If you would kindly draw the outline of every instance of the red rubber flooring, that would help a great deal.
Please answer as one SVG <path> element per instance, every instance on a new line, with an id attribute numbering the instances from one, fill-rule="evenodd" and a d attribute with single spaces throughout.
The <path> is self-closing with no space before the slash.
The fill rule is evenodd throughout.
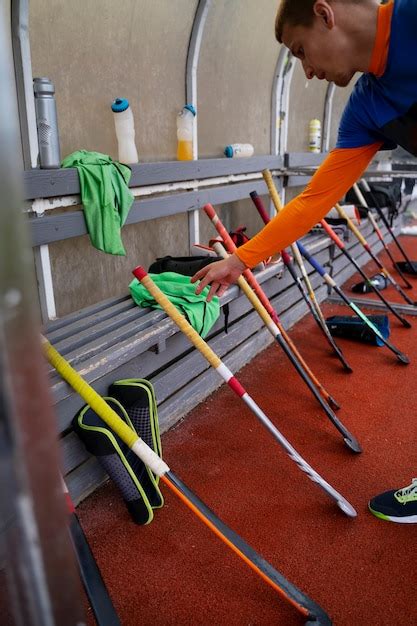
<path id="1" fill-rule="evenodd" d="M 386 489 L 406 486 L 416 474 L 417 354 L 417 317 L 410 331 L 391 318 L 391 341 L 413 359 L 409 366 L 401 365 L 386 348 L 379 348 L 345 340 L 338 340 L 355 373 L 345 373 L 309 316 L 292 328 L 291 336 L 320 380 L 342 406 L 337 416 L 358 439 L 364 450 L 360 456 L 351 453 L 275 343 L 238 373 L 238 379 L 298 451 L 330 483 L 348 499 L 358 511 L 357 519 L 348 519 L 319 487 L 308 479 L 230 389 L 224 386 L 163 437 L 164 457 L 174 471 L 227 523 L 284 575 L 325 609 L 336 626 L 414 626 L 417 622 L 417 571 L 416 526 L 395 524 L 378 520 L 367 511 L 368 498 Z M 297 626 L 304 623 L 303 618 L 229 551 L 175 496 L 163 488 L 166 504 L 148 527 L 134 526 L 113 486 L 107 485 L 84 502 L 77 510 L 111 594 L 123 625 Z M 417 260 L 417 238 L 401 238 L 412 258 Z M 325 305 L 324 315 L 352 313 L 346 307 Z M 383 292 L 393 301 L 400 300 L 391 288 Z M 410 278 L 415 287 L 409 293 L 417 300 L 417 279 Z"/>

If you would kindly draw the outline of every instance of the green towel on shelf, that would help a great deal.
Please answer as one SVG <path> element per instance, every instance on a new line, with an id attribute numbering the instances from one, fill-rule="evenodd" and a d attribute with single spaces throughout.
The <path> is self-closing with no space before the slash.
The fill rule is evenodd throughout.
<path id="1" fill-rule="evenodd" d="M 195 295 L 195 285 L 190 283 L 190 277 L 180 274 L 172 272 L 165 272 L 158 274 L 149 273 L 149 275 L 162 292 L 166 295 L 173 305 L 184 315 L 195 330 L 199 333 L 201 337 L 205 337 L 220 315 L 220 310 L 219 299 L 216 295 L 210 302 L 205 301 L 209 291 L 209 287 L 206 287 L 200 295 Z M 150 307 L 162 309 L 145 287 L 135 278 L 130 284 L 129 287 L 133 300 L 140 306 L 145 307 Z"/>
<path id="2" fill-rule="evenodd" d="M 126 255 L 121 238 L 121 228 L 125 222 L 134 199 L 133 195 L 128 186 L 131 175 L 130 168 L 112 160 L 110 156 L 101 153 L 79 150 L 66 157 L 61 164 L 63 168 L 76 168 L 79 176 L 81 196 L 87 228 L 93 246 L 102 251 L 116 255 Z"/>

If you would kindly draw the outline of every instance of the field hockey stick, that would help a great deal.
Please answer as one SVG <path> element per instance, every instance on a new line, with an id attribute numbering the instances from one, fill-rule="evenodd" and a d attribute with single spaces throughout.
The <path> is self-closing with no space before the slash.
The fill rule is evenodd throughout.
<path id="1" fill-rule="evenodd" d="M 77 560 L 81 579 L 87 596 L 95 617 L 96 622 L 98 626 L 122 626 L 118 617 L 99 569 L 76 513 L 75 507 L 73 503 L 67 487 L 62 477 L 62 485 L 69 515 L 69 529 Z"/>
<path id="2" fill-rule="evenodd" d="M 381 272 L 403 298 L 405 301 L 413 306 L 417 306 L 417 303 L 412 301 L 395 280 L 378 258 L 373 252 L 368 242 L 356 226 L 348 216 L 342 207 L 337 203 L 335 206 L 340 216 L 347 221 L 348 227 L 355 235 L 378 267 Z"/>
<path id="3" fill-rule="evenodd" d="M 386 227 L 397 247 L 401 253 L 408 265 L 410 269 L 413 274 L 417 275 L 417 271 L 414 266 L 414 263 L 410 260 L 401 244 L 398 239 L 395 235 L 388 220 L 385 215 L 377 200 L 368 183 L 365 179 L 362 179 L 361 183 L 364 189 L 371 194 L 371 196 L 373 199 L 375 207 L 381 219 Z"/>
<path id="4" fill-rule="evenodd" d="M 327 335 L 324 330 L 321 322 L 316 312 L 308 295 L 303 282 L 297 274 L 290 255 L 283 249 L 280 254 L 284 264 L 288 270 L 308 307 L 321 332 L 322 330 L 327 340 Z M 265 225 L 270 222 L 270 218 L 264 206 L 261 198 L 257 192 L 255 191 L 250 192 L 250 196 L 261 218 Z"/>
<path id="5" fill-rule="evenodd" d="M 228 368 L 194 329 L 185 318 L 154 283 L 143 267 L 139 266 L 133 270 L 134 275 L 146 288 L 153 297 L 208 362 L 235 393 L 249 408 L 275 439 L 285 450 L 290 457 L 307 476 L 321 487 L 337 504 L 345 514 L 352 517 L 356 516 L 356 512 L 349 502 L 321 477 L 301 456 L 270 420 L 246 391 L 237 379 Z"/>
<path id="6" fill-rule="evenodd" d="M 286 250 L 281 250 L 281 257 L 285 266 L 288 270 L 298 288 L 312 315 L 314 320 L 339 359 L 347 372 L 352 372 L 352 368 L 347 361 L 343 353 L 331 335 L 323 316 L 319 316 L 304 286 L 304 283 L 298 275 L 291 258 Z M 271 221 L 260 197 L 256 191 L 253 191 L 249 194 L 252 199 L 264 223 L 267 224 Z M 309 279 L 307 274 L 307 280 L 306 284 L 310 284 L 312 297 L 313 299 L 317 300 Z M 278 205 L 282 204 L 279 201 Z M 304 267 L 304 273 L 306 273 Z"/>
<path id="7" fill-rule="evenodd" d="M 412 285 L 404 275 L 400 268 L 397 266 L 394 258 L 386 242 L 373 214 L 366 201 L 357 183 L 354 183 L 353 187 L 361 207 L 367 211 L 367 216 L 373 227 L 377 235 L 392 263 L 394 270 L 398 272 L 404 283 L 406 289 L 412 289 Z M 364 181 L 368 187 L 370 191 L 370 188 L 366 181 Z"/>
<path id="8" fill-rule="evenodd" d="M 324 218 L 320 223 L 325 231 L 336 245 L 354 266 L 363 278 L 368 286 L 379 298 L 384 304 L 387 309 L 407 328 L 411 328 L 411 323 L 407 320 L 399 313 L 395 309 L 385 298 L 381 292 L 375 286 L 372 281 L 363 270 L 353 256 L 348 251 L 343 241 L 338 236 Z"/>
<path id="9" fill-rule="evenodd" d="M 382 343 L 392 351 L 397 357 L 400 362 L 407 364 L 410 362 L 408 357 L 400 351 L 387 340 L 378 329 L 360 309 L 357 305 L 348 298 L 334 280 L 324 269 L 321 265 L 304 247 L 299 241 L 297 244 L 301 253 L 310 264 L 322 277 L 325 281 L 327 285 L 333 289 L 345 303 L 348 306 L 356 313 Z"/>
<path id="10" fill-rule="evenodd" d="M 332 336 L 326 324 L 325 319 L 308 276 L 303 260 L 296 244 L 292 243 L 291 248 L 295 260 L 301 272 L 302 278 L 307 288 L 309 297 L 320 320 L 323 331 L 337 356 L 342 363 L 344 367 L 348 372 L 352 372 L 352 369 L 346 360 L 342 352 Z M 278 214 L 283 208 L 280 197 L 273 181 L 272 175 L 269 170 L 264 170 L 262 173 L 275 208 Z"/>
<path id="11" fill-rule="evenodd" d="M 289 336 L 286 332 L 280 321 L 277 313 L 259 284 L 251 270 L 247 269 L 243 273 L 243 275 L 277 326 L 283 338 L 304 370 L 308 377 L 316 387 L 322 398 L 330 405 L 337 409 L 340 408 L 338 403 L 334 400 L 317 379 L 304 360 Z M 213 207 L 211 204 L 205 204 L 204 209 L 206 214 L 212 222 L 219 234 L 222 238 L 227 251 L 232 255 L 237 248 Z M 300 374 L 307 385 L 311 388 L 304 376 Z M 289 355 L 289 357 L 294 366 L 294 359 Z"/>
<path id="12" fill-rule="evenodd" d="M 307 293 L 303 282 L 296 272 L 294 265 L 290 256 L 284 248 L 280 253 L 283 263 L 288 270 L 303 299 L 306 303 L 316 323 L 332 347 L 332 337 L 329 339 Z M 255 191 L 250 192 L 250 196 L 261 218 L 265 225 L 270 222 L 270 218 L 264 206 L 261 198 L 257 192 Z"/>
<path id="13" fill-rule="evenodd" d="M 203 523 L 271 587 L 302 614 L 307 621 L 305 626 L 331 626 L 331 621 L 323 609 L 291 583 L 252 548 L 236 533 L 227 526 L 173 473 L 168 466 L 118 415 L 110 406 L 71 366 L 43 336 L 42 339 L 43 347 L 46 358 L 62 377 L 83 399 L 91 408 L 151 470 Z"/>
<path id="14" fill-rule="evenodd" d="M 346 428 L 322 399 L 303 370 L 283 338 L 280 330 L 245 279 L 241 275 L 236 282 L 245 294 L 261 318 L 268 330 L 286 354 L 304 381 L 319 401 L 327 416 L 331 422 L 342 435 L 346 446 L 355 453 L 360 453 L 362 449 L 355 437 Z M 224 258 L 228 258 L 228 253 L 220 242 L 216 242 L 213 246 L 216 252 Z"/>

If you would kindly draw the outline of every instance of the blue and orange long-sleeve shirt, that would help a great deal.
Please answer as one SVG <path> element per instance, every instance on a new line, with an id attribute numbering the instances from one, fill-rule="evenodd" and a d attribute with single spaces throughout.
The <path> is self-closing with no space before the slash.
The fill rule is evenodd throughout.
<path id="1" fill-rule="evenodd" d="M 326 215 L 363 173 L 378 150 L 395 148 L 398 144 L 417 156 L 417 13 L 416 0 L 396 0 L 379 7 L 376 37 L 369 72 L 361 76 L 354 88 L 341 119 L 336 147 L 323 162 L 304 191 L 285 206 L 282 212 L 251 240 L 239 248 L 236 254 L 246 266 L 253 267 L 262 260 L 284 248 L 302 236 Z"/>

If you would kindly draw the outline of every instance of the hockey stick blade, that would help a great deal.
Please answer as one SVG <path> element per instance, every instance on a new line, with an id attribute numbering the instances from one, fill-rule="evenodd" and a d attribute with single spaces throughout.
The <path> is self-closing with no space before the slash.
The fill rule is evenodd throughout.
<path id="1" fill-rule="evenodd" d="M 217 530 L 223 537 L 237 548 L 251 564 L 252 563 L 251 567 L 261 573 L 262 577 L 266 577 L 270 583 L 274 588 L 278 587 L 292 603 L 302 607 L 308 612 L 308 620 L 307 624 L 312 624 L 325 626 L 329 626 L 333 623 L 323 609 L 290 582 L 250 546 L 234 531 L 218 518 L 213 511 L 202 502 L 179 478 L 169 471 L 165 475 L 173 484 L 204 516 Z"/>

